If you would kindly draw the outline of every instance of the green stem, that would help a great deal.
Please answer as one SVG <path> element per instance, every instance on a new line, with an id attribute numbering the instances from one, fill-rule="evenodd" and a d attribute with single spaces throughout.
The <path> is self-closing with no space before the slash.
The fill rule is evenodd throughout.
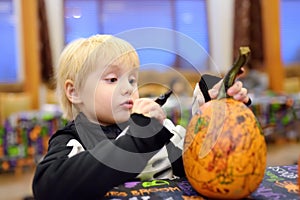
<path id="1" fill-rule="evenodd" d="M 228 88 L 229 88 L 234 84 L 235 80 L 241 69 L 247 62 L 250 54 L 250 48 L 248 47 L 240 47 L 239 50 L 239 56 L 235 62 L 234 63 L 232 67 L 223 78 L 223 83 L 219 90 L 219 92 L 217 98 L 217 99 L 228 98 L 229 98 L 229 95 L 227 93 Z"/>

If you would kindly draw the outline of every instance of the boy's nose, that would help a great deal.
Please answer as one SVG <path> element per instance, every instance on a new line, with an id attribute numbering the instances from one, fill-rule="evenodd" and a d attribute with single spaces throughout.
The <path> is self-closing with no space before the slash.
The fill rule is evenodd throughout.
<path id="1" fill-rule="evenodd" d="M 121 86 L 121 91 L 122 95 L 131 94 L 133 92 L 134 88 L 132 84 L 127 80 L 128 81 L 124 81 L 122 82 L 120 88 Z"/>

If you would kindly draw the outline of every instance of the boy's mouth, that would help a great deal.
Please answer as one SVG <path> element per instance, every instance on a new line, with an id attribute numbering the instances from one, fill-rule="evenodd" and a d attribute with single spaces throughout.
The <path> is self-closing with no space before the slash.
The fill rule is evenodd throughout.
<path id="1" fill-rule="evenodd" d="M 131 109 L 133 106 L 133 100 L 130 99 L 121 104 L 123 106 L 129 109 Z"/>

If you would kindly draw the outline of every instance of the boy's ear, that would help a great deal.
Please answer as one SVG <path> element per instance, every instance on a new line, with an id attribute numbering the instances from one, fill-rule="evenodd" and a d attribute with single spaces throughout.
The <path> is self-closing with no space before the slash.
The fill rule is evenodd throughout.
<path id="1" fill-rule="evenodd" d="M 74 85 L 74 82 L 72 80 L 68 79 L 65 82 L 65 91 L 66 95 L 70 102 L 74 103 L 72 104 L 77 104 L 82 102 L 77 90 L 76 89 Z"/>

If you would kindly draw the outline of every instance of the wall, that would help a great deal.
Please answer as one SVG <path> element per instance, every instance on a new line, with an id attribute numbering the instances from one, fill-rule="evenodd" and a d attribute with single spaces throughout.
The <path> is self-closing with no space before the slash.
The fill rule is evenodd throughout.
<path id="1" fill-rule="evenodd" d="M 51 43 L 52 53 L 54 64 L 58 61 L 60 53 L 64 45 L 64 36 L 63 38 L 64 33 L 63 14 L 63 0 L 45 0 L 45 1 L 47 12 L 48 21 L 50 36 Z"/>
<path id="2" fill-rule="evenodd" d="M 207 0 L 208 8 L 208 13 L 209 27 L 211 50 L 211 56 L 214 63 L 211 69 L 217 73 L 221 73 L 225 71 L 232 65 L 232 57 L 233 25 L 233 14 L 234 0 L 228 0 L 224 1 L 216 0 Z M 64 40 L 63 33 L 64 35 L 63 16 L 63 0 L 46 0 L 46 4 L 49 23 L 50 37 L 52 41 L 51 45 L 52 45 L 54 63 L 56 63 L 58 59 L 60 53 L 64 45 Z"/>
<path id="3" fill-rule="evenodd" d="M 211 71 L 215 71 L 215 66 L 219 69 L 221 73 L 227 72 L 228 67 L 232 66 L 233 58 L 232 52 L 233 44 L 233 28 L 234 6 L 234 0 L 228 0 L 224 1 L 216 0 L 207 0 L 208 6 L 209 30 L 210 36 L 211 56 L 216 65 L 211 67 Z"/>
<path id="4" fill-rule="evenodd" d="M 232 45 L 233 35 L 232 31 L 233 21 L 233 10 L 234 0 L 218 1 L 220 0 L 209 0 L 208 3 L 208 10 L 209 28 L 211 48 L 210 50 L 213 62 L 216 67 L 212 67 L 212 71 L 220 73 L 224 72 L 232 63 Z M 36 11 L 35 6 L 38 0 L 27 0 L 26 4 L 20 0 L 23 4 L 21 8 L 24 12 L 22 16 L 23 27 L 24 49 L 25 92 L 29 92 L 33 98 L 33 108 L 38 108 L 45 100 L 45 89 L 39 87 L 40 83 L 38 72 L 39 68 L 37 51 L 38 47 L 37 32 L 35 32 L 37 25 L 37 17 L 33 15 Z M 285 72 L 280 59 L 280 36 L 278 32 L 279 30 L 279 10 L 278 8 L 280 0 L 275 0 L 270 6 L 268 0 L 262 0 L 263 4 L 264 21 L 263 24 L 265 31 L 264 44 L 266 56 L 266 68 L 270 78 L 270 89 L 281 92 L 283 88 L 284 82 Z M 49 25 L 53 59 L 53 63 L 57 63 L 59 55 L 64 46 L 63 5 L 63 0 L 46 0 L 47 13 L 49 17 Z M 39 96 L 39 101 L 37 98 Z"/>

